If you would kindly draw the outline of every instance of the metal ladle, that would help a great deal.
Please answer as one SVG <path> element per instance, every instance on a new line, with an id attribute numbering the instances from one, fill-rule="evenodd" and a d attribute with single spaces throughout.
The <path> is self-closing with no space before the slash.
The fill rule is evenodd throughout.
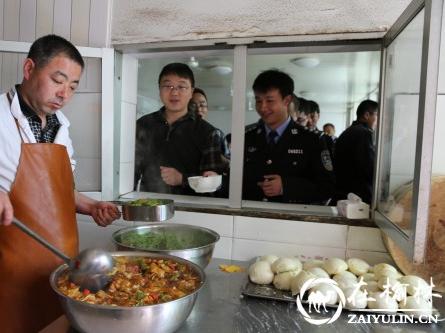
<path id="1" fill-rule="evenodd" d="M 78 256 L 73 259 L 67 256 L 32 230 L 14 217 L 12 223 L 21 230 L 44 246 L 67 263 L 70 270 L 69 275 L 70 281 L 81 287 L 81 289 L 87 289 L 92 292 L 96 292 L 106 286 L 110 280 L 108 273 L 110 273 L 113 267 L 113 260 L 111 255 L 106 251 L 98 249 L 86 249 L 80 252 Z"/>

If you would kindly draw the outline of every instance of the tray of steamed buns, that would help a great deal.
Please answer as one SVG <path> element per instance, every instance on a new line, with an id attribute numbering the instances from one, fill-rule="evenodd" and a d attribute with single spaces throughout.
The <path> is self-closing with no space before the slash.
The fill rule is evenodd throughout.
<path id="1" fill-rule="evenodd" d="M 431 288 L 429 282 L 417 276 L 401 274 L 394 266 L 386 263 L 380 263 L 373 266 L 361 259 L 353 258 L 345 260 L 338 258 L 331 258 L 323 260 L 311 259 L 303 262 L 296 257 L 280 257 L 273 255 L 258 257 L 250 266 L 248 270 L 248 281 L 242 290 L 243 295 L 281 301 L 295 302 L 297 296 L 305 283 L 311 279 L 318 278 L 332 279 L 337 287 L 343 292 L 346 302 L 343 307 L 348 310 L 383 313 L 396 313 L 400 312 L 417 316 L 440 315 L 433 305 L 432 293 L 437 295 Z M 302 298 L 302 304 L 309 304 L 307 297 L 311 292 L 318 292 L 323 294 L 326 307 L 337 308 L 340 298 L 337 291 L 330 284 L 322 283 L 309 283 L 314 287 L 307 289 Z"/>

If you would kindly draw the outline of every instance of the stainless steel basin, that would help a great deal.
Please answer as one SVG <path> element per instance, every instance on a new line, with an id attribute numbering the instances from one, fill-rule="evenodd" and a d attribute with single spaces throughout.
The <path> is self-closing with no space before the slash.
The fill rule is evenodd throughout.
<path id="1" fill-rule="evenodd" d="M 105 305 L 95 305 L 71 299 L 59 291 L 56 284 L 57 279 L 67 268 L 66 264 L 62 265 L 53 272 L 50 277 L 50 283 L 53 289 L 58 295 L 67 317 L 71 325 L 80 332 L 91 333 L 146 333 L 150 332 L 163 333 L 168 333 L 176 331 L 184 322 L 187 318 L 192 310 L 199 292 L 202 288 L 205 282 L 205 274 L 201 268 L 197 265 L 180 258 L 158 253 L 136 252 L 131 251 L 127 252 L 113 252 L 112 256 L 123 256 L 152 257 L 164 259 L 171 259 L 189 265 L 200 277 L 202 283 L 200 287 L 193 293 L 178 299 L 164 303 L 152 305 L 132 307 L 113 306 Z"/>
<path id="2" fill-rule="evenodd" d="M 162 223 L 148 225 L 129 227 L 116 231 L 112 236 L 113 241 L 116 245 L 118 250 L 129 250 L 146 251 L 171 255 L 183 258 L 193 262 L 204 268 L 208 265 L 212 257 L 215 245 L 220 238 L 219 234 L 212 230 L 202 227 L 183 224 Z M 166 248 L 162 246 L 153 246 L 146 242 L 128 242 L 124 241 L 135 234 L 135 238 L 140 239 L 145 235 L 151 234 L 163 235 L 167 238 L 174 237 L 182 247 L 172 247 Z"/>

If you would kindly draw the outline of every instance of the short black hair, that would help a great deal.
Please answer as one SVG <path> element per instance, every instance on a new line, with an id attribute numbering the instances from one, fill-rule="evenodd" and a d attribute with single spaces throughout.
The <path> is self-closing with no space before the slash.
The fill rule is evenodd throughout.
<path id="1" fill-rule="evenodd" d="M 193 94 L 198 93 L 204 96 L 207 101 L 207 97 L 204 91 L 201 89 L 197 87 L 195 87 L 193 93 Z"/>
<path id="2" fill-rule="evenodd" d="M 356 112 L 357 118 L 358 119 L 362 118 L 363 115 L 368 112 L 369 113 L 374 113 L 378 111 L 378 103 L 372 100 L 363 100 L 359 105 Z"/>
<path id="3" fill-rule="evenodd" d="M 53 58 L 57 56 L 62 55 L 70 59 L 75 62 L 81 66 L 82 70 L 84 69 L 84 62 L 82 57 L 80 53 L 74 45 L 70 42 L 64 38 L 56 35 L 51 34 L 39 38 L 32 44 L 28 53 L 27 57 L 33 60 L 37 68 L 41 68 L 48 64 Z"/>
<path id="4" fill-rule="evenodd" d="M 183 63 L 171 63 L 164 66 L 159 75 L 158 82 L 159 86 L 160 85 L 162 77 L 169 75 L 176 75 L 182 78 L 190 80 L 193 89 L 195 85 L 195 81 L 193 72 L 188 65 L 187 65 Z"/>
<path id="5" fill-rule="evenodd" d="M 331 123 L 327 123 L 323 125 L 323 129 L 324 131 L 326 127 L 330 126 L 335 129 L 335 126 Z"/>
<path id="6" fill-rule="evenodd" d="M 307 101 L 307 106 L 308 112 L 309 114 L 316 113 L 320 114 L 320 109 L 318 103 L 312 100 L 308 100 L 310 101 Z"/>
<path id="7" fill-rule="evenodd" d="M 274 69 L 264 71 L 257 76 L 253 84 L 252 88 L 254 92 L 265 93 L 272 89 L 278 89 L 280 93 L 283 98 L 293 94 L 294 88 L 294 81 L 287 73 Z"/>
<path id="8" fill-rule="evenodd" d="M 308 100 L 304 99 L 306 98 L 298 97 L 299 108 L 299 112 L 308 115 L 309 113 L 309 107 Z"/>

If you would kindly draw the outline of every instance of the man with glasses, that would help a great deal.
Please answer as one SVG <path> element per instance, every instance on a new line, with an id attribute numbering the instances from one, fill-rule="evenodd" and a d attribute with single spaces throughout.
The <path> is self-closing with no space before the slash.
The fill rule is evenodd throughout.
<path id="1" fill-rule="evenodd" d="M 219 140 L 215 128 L 200 117 L 189 107 L 195 84 L 193 72 L 187 65 L 180 63 L 172 63 L 165 66 L 160 73 L 158 81 L 160 92 L 160 99 L 164 105 L 159 111 L 143 116 L 137 121 L 136 130 L 135 188 L 140 181 L 139 191 L 179 194 L 190 194 L 194 193 L 188 185 L 187 177 L 200 175 L 204 176 L 221 173 L 224 167 L 219 146 Z"/>

